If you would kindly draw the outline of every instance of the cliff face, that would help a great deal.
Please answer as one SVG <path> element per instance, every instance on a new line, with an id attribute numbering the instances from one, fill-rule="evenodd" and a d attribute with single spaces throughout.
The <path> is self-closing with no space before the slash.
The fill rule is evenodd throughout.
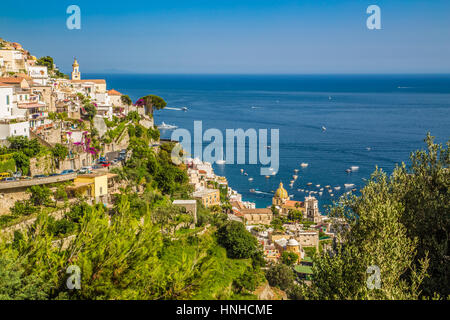
<path id="1" fill-rule="evenodd" d="M 277 288 L 273 287 L 272 287 L 267 283 L 266 283 L 255 290 L 254 294 L 258 297 L 258 300 L 287 300 L 288 298 L 285 292 Z"/>

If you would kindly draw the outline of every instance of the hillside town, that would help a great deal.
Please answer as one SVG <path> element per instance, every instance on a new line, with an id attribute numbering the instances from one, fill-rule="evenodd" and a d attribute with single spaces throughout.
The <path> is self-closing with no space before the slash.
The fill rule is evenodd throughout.
<path id="1" fill-rule="evenodd" d="M 8 148 L 17 139 L 36 140 L 42 147 L 53 151 L 30 156 L 28 168 L 19 167 L 20 159 L 8 167 L 6 163 L 17 156 L 5 154 L 1 156 L 0 191 L 1 203 L 0 214 L 5 218 L 18 201 L 28 201 L 30 186 L 48 186 L 56 190 L 61 183 L 70 204 L 82 198 L 90 204 L 102 203 L 106 208 L 113 208 L 116 197 L 127 185 L 113 169 L 122 167 L 130 157 L 129 143 L 130 139 L 126 124 L 133 122 L 132 118 L 138 116 L 139 125 L 150 130 L 155 130 L 153 115 L 147 111 L 147 106 L 138 102 L 133 104 L 129 97 L 108 86 L 104 79 L 83 79 L 79 62 L 74 58 L 70 78 L 61 73 L 50 57 L 37 58 L 33 56 L 19 44 L 0 39 L 0 146 Z M 194 230 L 198 220 L 197 213 L 199 206 L 225 212 L 229 220 L 243 223 L 248 231 L 257 239 L 267 262 L 280 262 L 284 252 L 294 254 L 293 268 L 300 279 L 308 280 L 311 273 L 312 259 L 314 253 L 327 248 L 331 244 L 334 234 L 328 219 L 320 214 L 318 200 L 312 196 L 307 196 L 304 201 L 293 201 L 281 182 L 273 197 L 272 207 L 256 208 L 255 203 L 244 200 L 240 194 L 229 186 L 226 177 L 215 175 L 212 164 L 198 159 L 185 158 L 184 163 L 191 188 L 191 199 L 174 199 L 172 204 L 190 214 L 193 218 L 190 228 Z M 16 224 L 9 220 L 7 231 L 13 232 L 33 223 L 35 219 L 21 220 Z M 159 134 L 148 144 L 157 152 L 166 141 L 159 139 Z M 56 159 L 52 153 L 56 149 L 67 150 Z M 53 214 L 56 219 L 64 217 L 58 210 Z M 143 189 L 138 186 L 135 192 L 142 193 Z"/>

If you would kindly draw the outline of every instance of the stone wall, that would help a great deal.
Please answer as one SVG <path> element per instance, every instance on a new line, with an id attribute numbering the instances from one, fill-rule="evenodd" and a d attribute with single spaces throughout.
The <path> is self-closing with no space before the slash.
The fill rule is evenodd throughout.
<path id="1" fill-rule="evenodd" d="M 98 133 L 99 133 L 99 137 L 101 137 L 106 133 L 108 129 L 104 120 L 101 116 L 95 116 L 93 119 L 94 128 L 97 129 Z"/>
<path id="2" fill-rule="evenodd" d="M 29 199 L 30 195 L 25 191 L 19 191 L 21 192 L 7 193 L 1 193 L 0 191 L 0 215 L 9 214 L 10 212 L 10 208 L 13 207 L 15 202 L 17 201 Z"/>
<path id="3" fill-rule="evenodd" d="M 65 160 L 60 162 L 60 170 L 75 170 L 75 171 L 80 169 L 84 166 L 88 166 L 92 165 L 93 160 L 93 156 L 91 154 L 84 152 L 79 152 L 73 156 L 73 158 L 69 159 L 65 159 Z"/>
<path id="4" fill-rule="evenodd" d="M 31 158 L 30 161 L 30 175 L 32 176 L 44 174 L 49 174 L 53 172 L 53 160 L 51 155 L 45 155 L 45 156 L 38 158 Z"/>

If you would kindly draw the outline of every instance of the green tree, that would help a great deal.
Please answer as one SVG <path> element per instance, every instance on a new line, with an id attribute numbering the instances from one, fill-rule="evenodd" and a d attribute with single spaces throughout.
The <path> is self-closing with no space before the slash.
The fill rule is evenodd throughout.
<path id="1" fill-rule="evenodd" d="M 26 274 L 25 267 L 27 263 L 27 259 L 20 255 L 14 250 L 2 251 L 4 252 L 0 256 L 0 300 L 41 300 L 49 298 L 47 292 L 49 291 L 50 285 L 47 283 L 35 273 L 30 274 Z"/>
<path id="2" fill-rule="evenodd" d="M 17 152 L 15 152 L 13 156 L 16 166 L 17 170 L 20 170 L 24 176 L 29 174 L 30 168 L 30 160 L 28 156 L 24 153 L 21 151 Z"/>
<path id="3" fill-rule="evenodd" d="M 160 110 L 166 107 L 167 103 L 164 100 L 164 99 L 158 96 L 154 95 L 148 95 L 141 98 L 137 101 L 136 105 L 145 107 L 145 113 L 148 114 L 153 115 L 154 110 Z"/>
<path id="4" fill-rule="evenodd" d="M 33 205 L 38 206 L 49 204 L 51 201 L 50 196 L 51 198 L 51 191 L 48 187 L 44 186 L 36 185 L 29 188 L 28 191 L 30 194 L 30 200 Z"/>
<path id="5" fill-rule="evenodd" d="M 231 258 L 236 258 L 240 259 L 245 258 L 251 258 L 254 253 L 257 249 L 257 242 L 256 238 L 247 231 L 242 223 L 235 221 L 228 221 L 221 227 L 217 231 L 218 243 L 224 247 L 227 251 L 227 255 Z"/>
<path id="6" fill-rule="evenodd" d="M 348 195 L 340 199 L 340 204 L 332 208 L 329 214 L 335 221 L 335 226 L 339 231 L 334 251 L 313 256 L 313 271 L 311 285 L 304 287 L 304 294 L 307 299 L 418 299 L 420 292 L 419 287 L 426 274 L 428 259 L 424 258 L 418 267 L 414 266 L 413 262 L 416 256 L 417 240 L 408 237 L 406 228 L 400 221 L 404 211 L 404 206 L 392 193 L 392 183 L 381 170 L 377 170 L 372 176 L 368 183 L 361 191 L 361 196 Z M 373 284 L 374 278 L 369 279 L 368 269 L 371 272 L 379 272 L 381 282 L 378 287 L 368 286 L 368 281 Z"/>
<path id="7" fill-rule="evenodd" d="M 54 67 L 54 62 L 53 58 L 49 56 L 44 56 L 46 57 L 42 57 L 37 60 L 36 64 L 40 66 L 46 66 L 48 70 L 48 71 L 52 71 Z"/>
<path id="8" fill-rule="evenodd" d="M 85 103 L 83 106 L 84 112 L 84 116 L 91 120 L 94 118 L 97 113 L 97 109 L 96 108 L 93 104 L 89 102 L 90 103 Z"/>
<path id="9" fill-rule="evenodd" d="M 62 161 L 69 155 L 69 151 L 67 147 L 57 143 L 51 150 L 53 157 L 55 163 L 58 168 L 61 161 Z"/>
<path id="10" fill-rule="evenodd" d="M 290 289 L 294 282 L 294 274 L 291 268 L 284 264 L 276 264 L 271 266 L 270 266 L 266 272 L 266 278 L 271 286 L 280 288 L 281 290 L 285 290 Z"/>
<path id="11" fill-rule="evenodd" d="M 233 286 L 237 292 L 241 293 L 245 290 L 252 292 L 256 290 L 257 286 L 262 282 L 262 280 L 258 272 L 256 271 L 252 268 L 248 267 L 243 274 L 233 281 Z"/>
<path id="12" fill-rule="evenodd" d="M 121 102 L 125 105 L 129 106 L 133 103 L 132 102 L 131 98 L 127 95 L 122 95 L 121 98 Z"/>
<path id="13" fill-rule="evenodd" d="M 414 260 L 414 265 L 418 268 L 425 257 L 429 257 L 429 266 L 427 272 L 430 276 L 425 278 L 421 286 L 422 294 L 432 298 L 436 293 L 443 297 L 450 297 L 450 265 L 449 261 L 450 251 L 450 172 L 449 168 L 450 162 L 450 141 L 447 141 L 446 146 L 434 143 L 434 138 L 429 133 L 425 141 L 427 145 L 426 150 L 417 151 L 411 155 L 411 165 L 408 167 L 404 164 L 396 168 L 391 179 L 393 197 L 399 201 L 404 207 L 400 220 L 407 230 L 408 238 L 417 239 L 417 254 Z"/>
<path id="14" fill-rule="evenodd" d="M 286 264 L 287 266 L 291 266 L 295 264 L 298 260 L 299 257 L 297 253 L 287 251 L 283 251 L 281 258 L 282 263 Z"/>

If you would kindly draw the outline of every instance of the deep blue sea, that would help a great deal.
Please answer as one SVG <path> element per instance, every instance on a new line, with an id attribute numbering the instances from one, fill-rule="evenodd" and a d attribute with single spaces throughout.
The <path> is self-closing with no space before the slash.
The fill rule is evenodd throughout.
<path id="1" fill-rule="evenodd" d="M 106 78 L 109 89 L 115 89 L 130 96 L 134 101 L 147 94 L 155 94 L 165 98 L 169 108 L 189 107 L 188 112 L 166 109 L 155 113 L 156 124 L 163 122 L 192 130 L 194 120 L 203 120 L 203 130 L 210 128 L 224 129 L 250 128 L 280 129 L 280 168 L 277 175 L 268 179 L 259 175 L 260 165 L 214 165 L 215 172 L 228 178 L 230 186 L 241 193 L 245 200 L 255 201 L 258 207 L 265 207 L 271 204 L 272 193 L 281 181 L 295 200 L 304 200 L 305 194 L 297 189 L 318 190 L 314 185 L 342 186 L 332 197 L 326 191 L 322 196 L 316 195 L 321 206 L 330 203 L 345 191 L 344 184 L 352 183 L 360 189 L 377 165 L 390 174 L 397 163 L 408 161 L 411 152 L 425 146 L 423 141 L 428 131 L 440 142 L 450 139 L 450 75 L 269 75 L 147 75 L 97 74 L 84 76 L 84 78 Z M 295 169 L 299 169 L 299 176 L 292 189 L 288 186 Z M 359 166 L 359 171 L 348 174 L 345 170 L 351 166 Z M 170 137 L 170 131 L 162 131 L 162 137 Z M 304 169 L 299 168 L 302 161 L 310 165 Z M 249 189 L 256 189 L 262 193 L 251 193 Z M 249 176 L 239 173 L 242 167 Z M 306 185 L 309 181 L 314 184 L 310 188 Z M 251 183 L 249 177 L 255 178 Z"/>

